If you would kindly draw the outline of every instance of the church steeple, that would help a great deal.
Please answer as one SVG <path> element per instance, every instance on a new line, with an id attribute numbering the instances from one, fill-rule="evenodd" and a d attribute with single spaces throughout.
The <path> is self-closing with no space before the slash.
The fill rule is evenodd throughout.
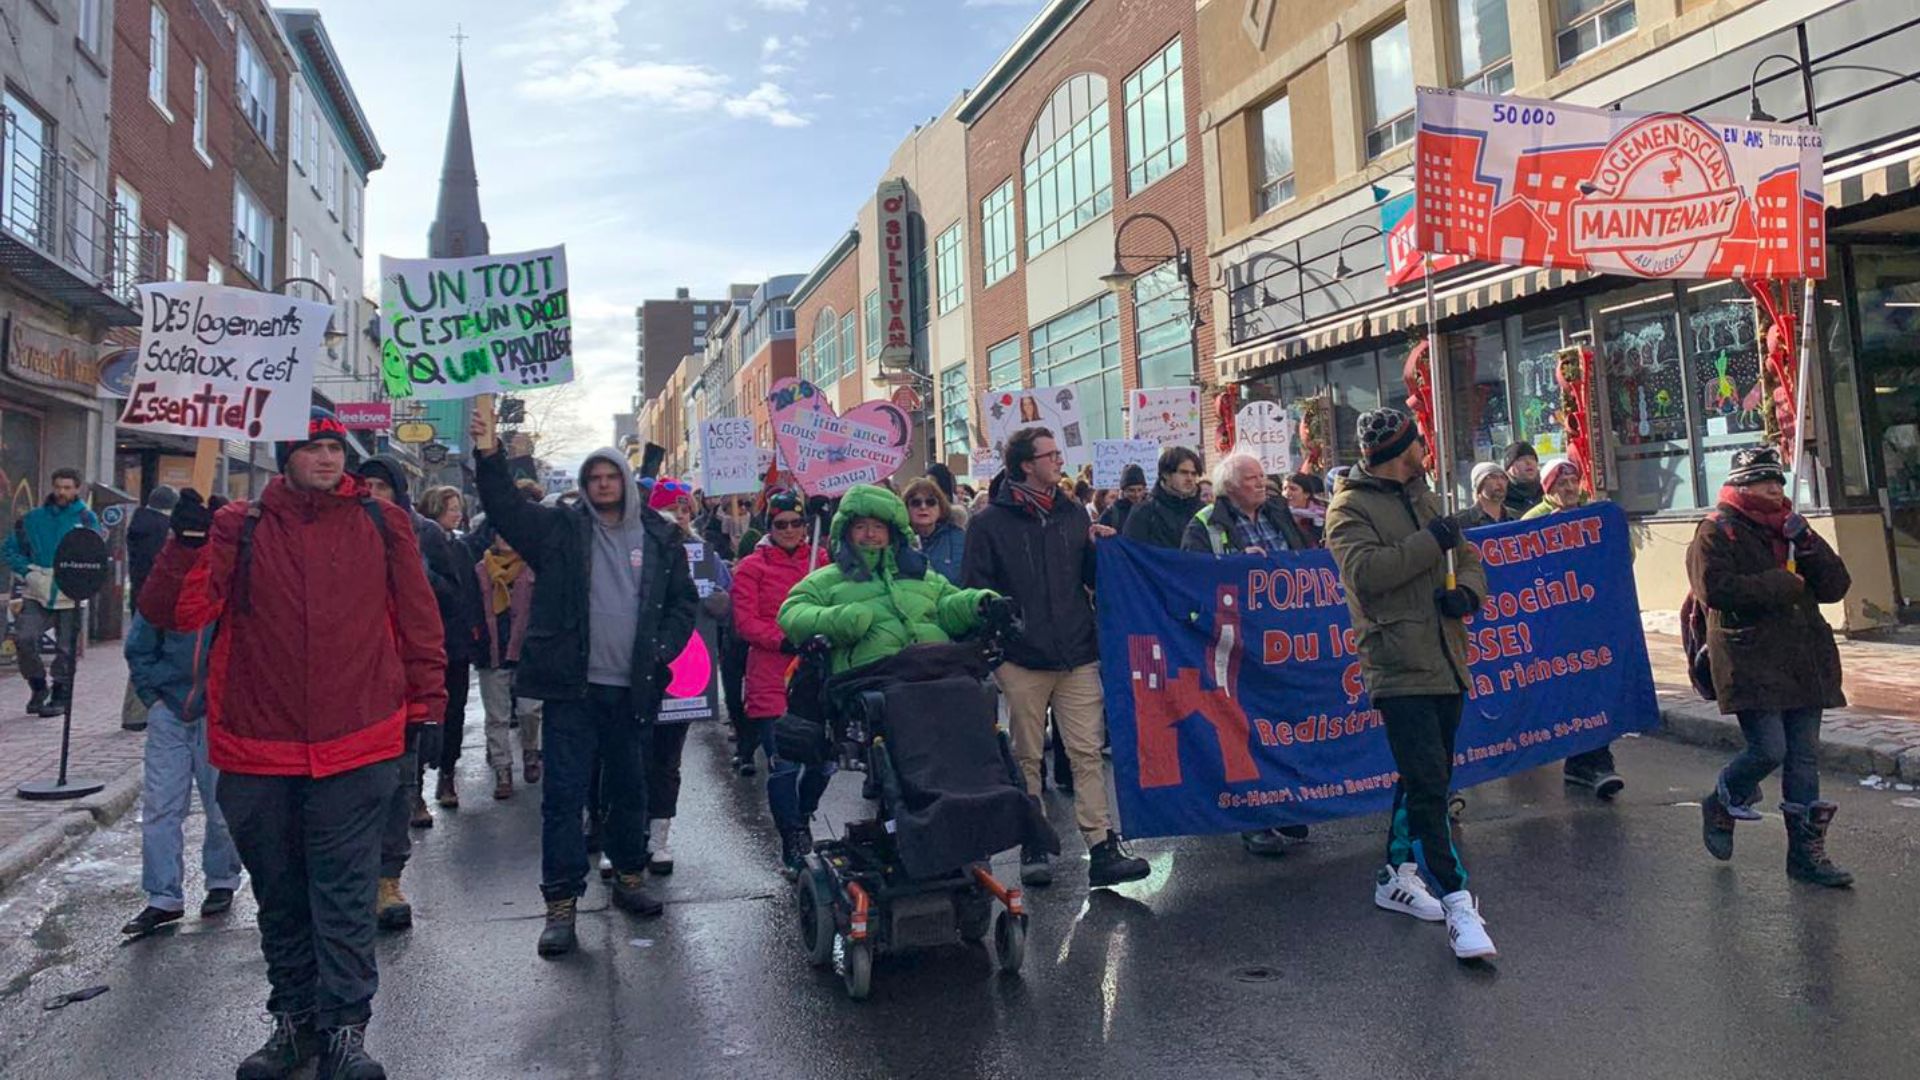
<path id="1" fill-rule="evenodd" d="M 490 251 L 488 230 L 481 214 L 464 82 L 463 60 L 457 60 L 454 92 L 445 151 L 436 216 L 429 233 L 429 257 L 453 257 L 486 254 Z"/>

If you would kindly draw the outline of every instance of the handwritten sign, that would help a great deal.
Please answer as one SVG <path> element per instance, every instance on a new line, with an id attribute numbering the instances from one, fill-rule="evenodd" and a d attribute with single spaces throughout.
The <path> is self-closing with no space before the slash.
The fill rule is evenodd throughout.
<path id="1" fill-rule="evenodd" d="M 1291 444 L 1292 425 L 1287 412 L 1277 403 L 1269 401 L 1256 401 L 1243 406 L 1236 415 L 1237 444 L 1234 450 L 1252 453 L 1260 458 L 1263 472 L 1272 475 L 1289 473 L 1293 470 Z"/>
<path id="2" fill-rule="evenodd" d="M 443 400 L 556 385 L 572 380 L 571 322 L 564 246 L 525 252 L 446 259 L 381 259 L 382 380 L 389 398 Z"/>
<path id="3" fill-rule="evenodd" d="M 160 433 L 251 441 L 303 438 L 307 432 L 314 369 L 333 310 L 328 304 L 207 283 L 166 282 L 138 286 L 142 315 L 141 339 L 130 390 L 120 421 L 121 426 Z"/>
<path id="4" fill-rule="evenodd" d="M 1075 468 L 1092 463 L 1092 454 L 1075 388 L 1071 386 L 1056 386 L 1022 390 L 998 390 L 982 393 L 988 441 L 997 452 L 1003 452 L 1007 440 L 1017 431 L 1027 427 L 1040 426 L 1050 431 L 1063 454 L 1065 465 Z"/>
<path id="5" fill-rule="evenodd" d="M 1195 387 L 1157 388 L 1132 391 L 1128 416 L 1128 432 L 1131 439 L 1152 441 L 1158 447 L 1179 446 L 1197 449 L 1200 445 L 1201 431 L 1199 392 Z"/>
<path id="6" fill-rule="evenodd" d="M 760 449 L 754 445 L 754 421 L 748 418 L 720 418 L 703 421 L 700 427 L 700 440 L 702 471 L 701 486 L 706 495 L 715 496 L 753 492 L 760 487 L 763 471 L 759 469 Z"/>
<path id="7" fill-rule="evenodd" d="M 999 451 L 990 447 L 977 447 L 969 449 L 968 462 L 968 474 L 977 483 L 985 483 L 1000 472 L 1003 466 Z"/>
<path id="8" fill-rule="evenodd" d="M 873 484 L 893 474 L 905 460 L 912 441 L 912 424 L 907 414 L 889 402 L 863 402 L 843 416 L 837 415 L 821 390 L 809 381 L 788 377 L 775 383 L 769 396 L 771 418 L 779 451 L 801 490 L 810 496 L 838 497 L 857 484 Z"/>
<path id="9" fill-rule="evenodd" d="M 1139 464 L 1148 477 L 1156 476 L 1160 446 L 1151 440 L 1141 439 L 1124 440 L 1094 440 L 1093 445 L 1093 462 L 1092 485 L 1097 489 L 1112 489 L 1120 487 L 1122 474 L 1128 465 Z"/>

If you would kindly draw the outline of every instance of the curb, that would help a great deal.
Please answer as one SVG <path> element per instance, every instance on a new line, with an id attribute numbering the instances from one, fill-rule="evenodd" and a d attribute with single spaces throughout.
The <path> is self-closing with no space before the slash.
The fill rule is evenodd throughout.
<path id="1" fill-rule="evenodd" d="M 1849 731 L 1827 729 L 1822 734 L 1819 749 L 1819 764 L 1821 768 L 1867 775 L 1875 775 L 1920 785 L 1920 749 L 1882 740 Z M 1733 717 L 1721 715 L 1710 703 L 1683 701 L 1677 693 L 1662 694 L 1661 709 L 1662 724 L 1657 733 L 1680 742 L 1706 747 L 1736 750 L 1745 744 L 1738 723 Z"/>
<path id="2" fill-rule="evenodd" d="M 135 764 L 111 781 L 103 791 L 74 802 L 55 817 L 0 850 L 0 894 L 44 864 L 71 849 L 98 829 L 115 824 L 138 800 L 142 784 L 143 766 Z"/>

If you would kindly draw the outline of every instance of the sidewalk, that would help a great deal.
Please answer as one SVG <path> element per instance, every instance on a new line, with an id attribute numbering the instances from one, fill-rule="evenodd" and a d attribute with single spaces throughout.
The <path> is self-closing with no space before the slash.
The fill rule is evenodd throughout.
<path id="1" fill-rule="evenodd" d="M 0 891 L 42 862 L 101 825 L 115 821 L 136 802 L 140 784 L 145 733 L 121 730 L 120 717 L 127 676 L 119 641 L 92 643 L 78 662 L 69 777 L 108 783 L 105 791 L 85 799 L 56 802 L 31 802 L 17 798 L 16 788 L 25 781 L 58 777 L 62 719 L 24 716 L 29 690 L 17 675 L 0 676 Z"/>
<path id="2" fill-rule="evenodd" d="M 1920 784 L 1920 673 L 1920 645 L 1842 640 L 1838 641 L 1848 708 L 1826 712 L 1822 728 L 1821 764 L 1825 767 Z M 1665 733 L 1680 740 L 1703 745 L 1737 747 L 1743 744 L 1736 720 L 1696 694 L 1688 681 L 1679 636 L 1651 625 L 1646 635 L 1648 652 L 1659 695 Z"/>

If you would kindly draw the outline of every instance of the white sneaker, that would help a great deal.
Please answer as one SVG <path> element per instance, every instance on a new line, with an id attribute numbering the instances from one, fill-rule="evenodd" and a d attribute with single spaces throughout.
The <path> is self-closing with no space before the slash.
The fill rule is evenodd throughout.
<path id="1" fill-rule="evenodd" d="M 671 874 L 674 868 L 674 862 L 669 847 L 669 836 L 672 818 L 656 818 L 649 821 L 649 869 L 656 874 Z"/>
<path id="2" fill-rule="evenodd" d="M 1497 950 L 1486 932 L 1484 921 L 1479 913 L 1475 899 L 1469 892 L 1462 890 L 1442 897 L 1450 942 L 1458 959 L 1497 958 Z"/>
<path id="3" fill-rule="evenodd" d="M 1444 906 L 1431 893 L 1414 863 L 1408 862 L 1396 867 L 1384 866 L 1378 874 L 1374 900 L 1377 906 L 1383 909 L 1410 915 L 1423 921 L 1440 922 L 1446 918 Z"/>

